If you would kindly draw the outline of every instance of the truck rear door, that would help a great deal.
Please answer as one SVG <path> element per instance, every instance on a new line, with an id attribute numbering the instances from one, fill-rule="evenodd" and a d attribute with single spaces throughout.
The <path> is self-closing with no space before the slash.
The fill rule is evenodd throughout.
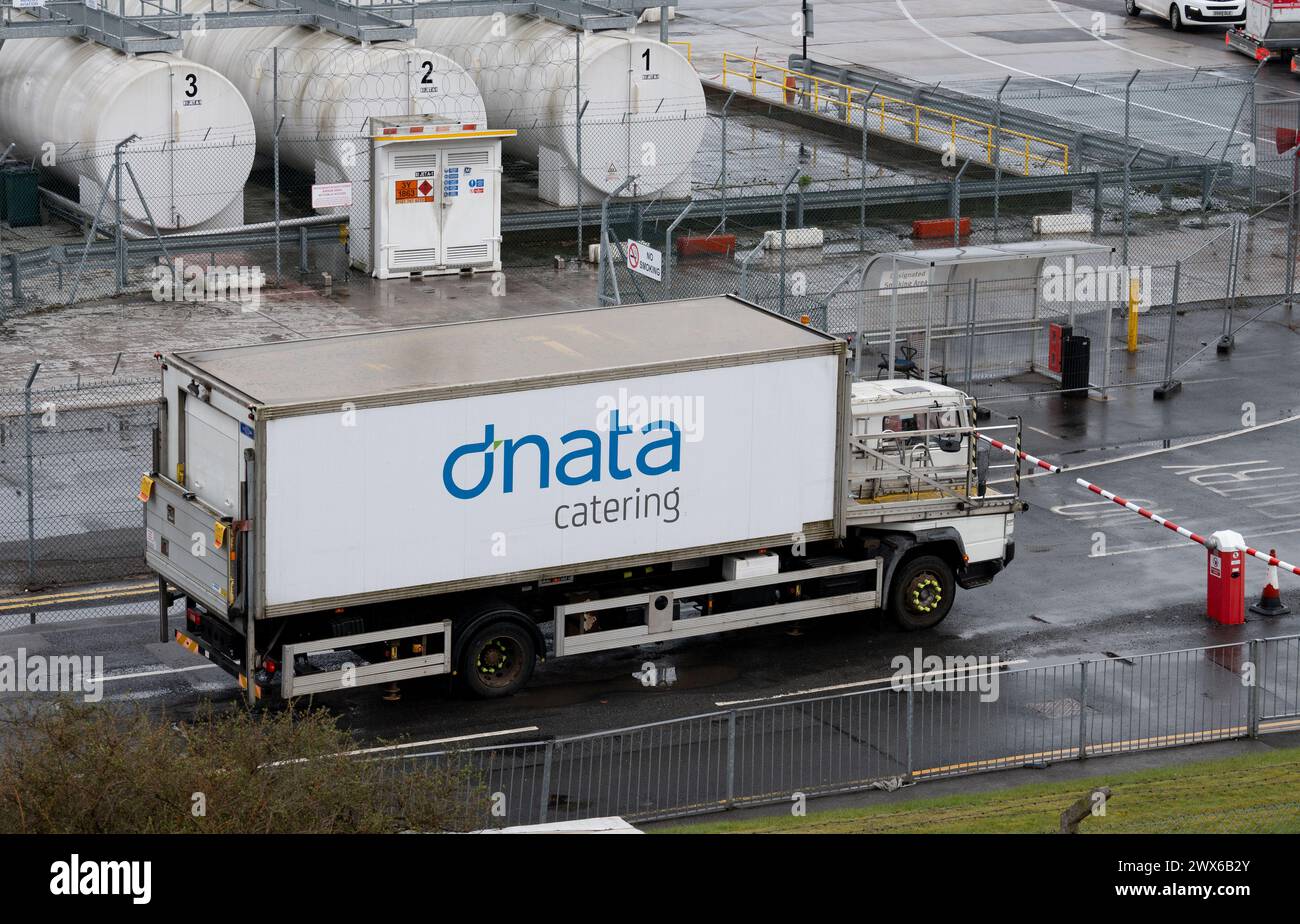
<path id="1" fill-rule="evenodd" d="M 194 398 L 184 401 L 183 435 L 181 442 L 185 484 L 198 498 L 223 515 L 232 517 L 238 514 L 240 490 L 240 422 L 204 401 Z"/>

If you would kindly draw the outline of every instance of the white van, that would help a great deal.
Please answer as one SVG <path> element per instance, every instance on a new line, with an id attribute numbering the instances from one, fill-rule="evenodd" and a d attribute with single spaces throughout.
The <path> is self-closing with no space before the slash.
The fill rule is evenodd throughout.
<path id="1" fill-rule="evenodd" d="M 1217 23 L 1230 24 L 1244 22 L 1246 15 L 1246 0 L 1125 0 L 1127 15 L 1135 17 L 1146 11 L 1168 20 L 1172 30 L 1179 31 L 1190 25 L 1205 23 Z"/>

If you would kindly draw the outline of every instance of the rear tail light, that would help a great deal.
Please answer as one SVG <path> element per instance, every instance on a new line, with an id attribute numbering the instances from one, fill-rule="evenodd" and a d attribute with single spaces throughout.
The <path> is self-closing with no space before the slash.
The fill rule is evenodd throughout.
<path id="1" fill-rule="evenodd" d="M 193 608 L 187 608 L 186 612 L 187 622 L 193 626 L 199 626 L 202 621 L 202 616 L 200 612 Z"/>

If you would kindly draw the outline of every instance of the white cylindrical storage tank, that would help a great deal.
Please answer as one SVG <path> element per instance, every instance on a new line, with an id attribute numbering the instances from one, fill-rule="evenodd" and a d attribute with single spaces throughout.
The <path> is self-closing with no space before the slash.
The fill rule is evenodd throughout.
<path id="1" fill-rule="evenodd" d="M 588 105 L 582 118 L 581 195 L 585 201 L 601 199 L 633 174 L 638 180 L 623 196 L 689 196 L 693 162 L 703 136 L 706 111 L 703 87 L 691 64 L 675 49 L 656 40 L 621 31 L 581 34 L 581 62 L 577 54 L 579 32 L 530 15 L 507 17 L 433 18 L 416 21 L 421 43 L 452 57 L 470 73 L 483 97 L 491 126 L 516 129 L 519 136 L 505 143 L 507 154 L 538 162 L 542 198 L 567 205 L 576 200 L 578 159 L 576 123 L 580 104 L 576 84 L 581 81 L 581 102 Z"/>
<path id="2" fill-rule="evenodd" d="M 66 181 L 79 185 L 81 206 L 95 212 L 114 162 L 113 147 L 134 133 L 140 137 L 124 149 L 124 157 L 141 188 L 151 216 L 161 229 L 187 228 L 217 219 L 219 223 L 242 223 L 243 194 L 254 156 L 254 130 L 248 105 L 230 82 L 213 70 L 170 54 L 126 55 L 108 47 L 69 38 L 11 40 L 0 44 L 0 141 L 14 140 L 20 153 Z M 147 222 L 146 212 L 128 177 L 123 177 L 124 216 L 132 222 Z M 103 213 L 112 216 L 112 198 Z"/>
<path id="3" fill-rule="evenodd" d="M 256 120 L 259 151 L 271 154 L 277 113 L 286 117 L 280 132 L 280 153 L 283 163 L 308 173 L 316 172 L 322 163 L 350 175 L 352 167 L 368 159 L 368 121 L 371 117 L 439 114 L 453 120 L 477 121 L 486 119 L 480 92 L 462 67 L 447 57 L 402 41 L 364 45 L 334 34 L 298 26 L 228 29 L 195 29 L 185 34 L 185 55 L 224 74 L 244 95 Z M 184 11 L 197 14 L 211 8 L 210 0 L 181 0 Z M 231 0 L 230 11 L 264 9 Z M 335 169 L 321 180 L 338 179 Z"/>

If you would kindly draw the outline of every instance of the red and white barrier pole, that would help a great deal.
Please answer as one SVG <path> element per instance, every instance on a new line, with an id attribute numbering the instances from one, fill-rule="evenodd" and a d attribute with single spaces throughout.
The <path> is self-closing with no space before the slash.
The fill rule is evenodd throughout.
<path id="1" fill-rule="evenodd" d="M 1211 547 L 1207 539 L 1140 506 L 1081 478 L 1076 478 L 1076 483 L 1095 493 L 1185 537 L 1206 547 Z"/>
<path id="2" fill-rule="evenodd" d="M 1151 520 L 1183 536 L 1208 548 L 1213 548 L 1207 539 L 1156 514 L 1081 478 L 1075 478 L 1077 483 L 1090 491 Z M 996 448 L 1022 459 L 1052 473 L 1061 473 L 1066 468 L 1043 460 L 977 431 L 976 437 Z M 1244 553 L 1266 562 L 1273 567 L 1279 567 L 1300 576 L 1300 567 L 1250 547 L 1244 547 Z"/>
<path id="3" fill-rule="evenodd" d="M 998 449 L 1002 450 L 1052 473 L 1060 473 L 1064 468 L 1045 461 L 1013 447 L 998 440 L 977 432 L 976 436 L 981 440 Z"/>
<path id="4" fill-rule="evenodd" d="M 1268 563 L 1271 568 L 1280 568 L 1288 570 L 1295 574 L 1300 575 L 1300 568 L 1294 565 L 1279 559 L 1274 554 L 1266 554 L 1250 547 L 1246 547 L 1245 552 L 1250 555 Z"/>

